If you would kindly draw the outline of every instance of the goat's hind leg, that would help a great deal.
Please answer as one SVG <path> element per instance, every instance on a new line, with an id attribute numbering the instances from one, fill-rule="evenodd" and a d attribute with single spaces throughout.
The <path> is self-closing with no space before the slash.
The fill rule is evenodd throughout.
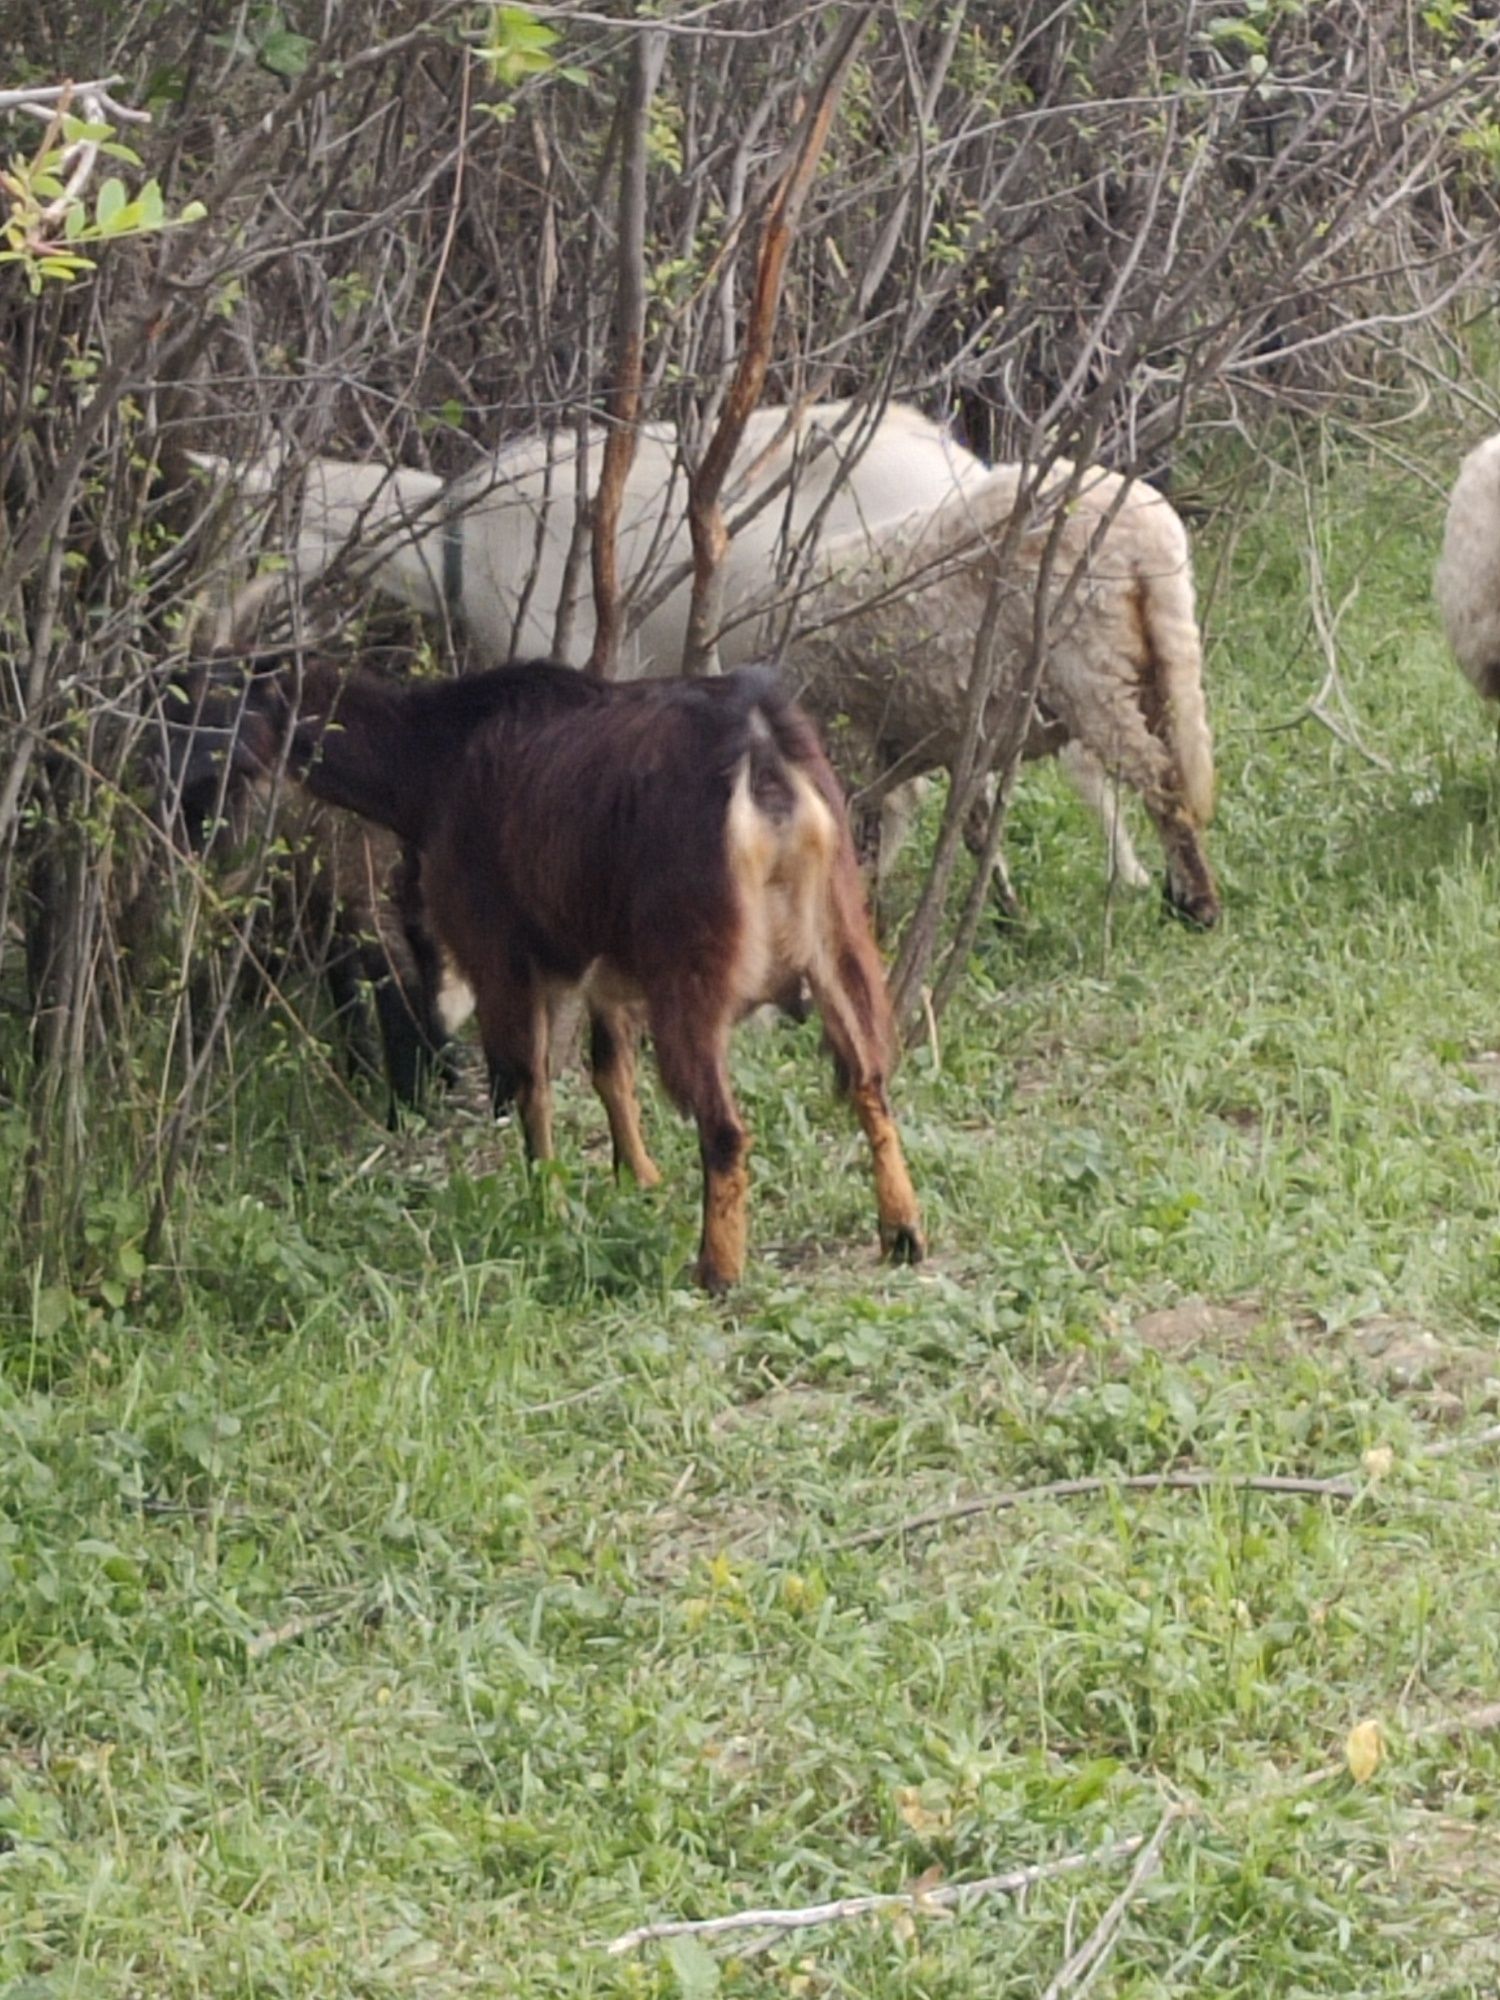
<path id="1" fill-rule="evenodd" d="M 477 982 L 477 1009 L 482 1044 L 488 1066 L 492 1109 L 497 1116 L 513 1102 L 522 1120 L 528 1161 L 543 1161 L 553 1158 L 552 1101 L 548 1061 L 549 1030 L 546 997 L 539 984 L 523 977 L 497 983 L 487 980 Z"/>
<path id="2" fill-rule="evenodd" d="M 748 1137 L 729 1083 L 728 1056 L 731 1011 L 727 1004 L 715 1014 L 704 1006 L 701 983 L 696 990 L 653 994 L 650 1007 L 650 1025 L 663 1084 L 672 1100 L 694 1118 L 698 1128 L 704 1177 L 702 1238 L 696 1272 L 698 1280 L 710 1293 L 721 1294 L 743 1276 L 748 1236 Z"/>
<path id="3" fill-rule="evenodd" d="M 919 1262 L 926 1249 L 917 1199 L 908 1172 L 887 1092 L 888 1052 L 895 1044 L 883 974 L 863 917 L 846 911 L 842 937 L 824 962 L 809 968 L 809 977 L 842 1088 L 848 1093 L 871 1151 L 882 1247 L 897 1261 Z"/>
<path id="4" fill-rule="evenodd" d="M 590 1059 L 593 1084 L 605 1108 L 610 1128 L 615 1172 L 625 1168 L 642 1188 L 659 1185 L 662 1175 L 646 1149 L 641 1131 L 639 1102 L 636 1090 L 636 1026 L 628 1009 L 594 1004 L 590 1005 Z"/>

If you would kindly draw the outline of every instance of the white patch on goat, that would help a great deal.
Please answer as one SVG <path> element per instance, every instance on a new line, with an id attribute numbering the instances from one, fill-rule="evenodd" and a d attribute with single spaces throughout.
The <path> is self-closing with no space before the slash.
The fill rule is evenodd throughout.
<path id="1" fill-rule="evenodd" d="M 751 783 L 750 758 L 746 755 L 735 774 L 726 821 L 726 851 L 740 906 L 741 933 L 735 981 L 737 1003 L 742 1010 L 778 998 L 791 976 L 815 968 L 822 950 L 824 898 L 837 847 L 838 831 L 834 815 L 806 773 L 785 762 L 780 772 L 792 795 L 791 810 L 783 817 L 773 817 L 756 804 Z"/>
<path id="2" fill-rule="evenodd" d="M 444 952 L 441 976 L 435 1002 L 437 1018 L 445 1034 L 452 1037 L 475 1012 L 476 1000 L 473 989 L 452 960 Z"/>

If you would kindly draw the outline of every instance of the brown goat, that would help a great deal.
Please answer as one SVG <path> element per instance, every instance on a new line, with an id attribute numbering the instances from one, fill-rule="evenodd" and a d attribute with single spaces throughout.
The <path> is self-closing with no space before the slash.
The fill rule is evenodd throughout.
<path id="1" fill-rule="evenodd" d="M 648 1186 L 660 1178 L 642 1140 L 634 1082 L 636 1011 L 644 1007 L 666 1092 L 697 1124 L 705 1179 L 699 1281 L 718 1292 L 742 1276 L 746 1245 L 748 1139 L 730 1085 L 727 1056 L 732 1025 L 749 1009 L 808 981 L 841 1077 L 872 1150 L 881 1238 L 892 1254 L 914 1260 L 924 1249 L 917 1206 L 886 1095 L 895 1042 L 883 975 L 868 925 L 841 793 L 811 723 L 764 667 L 716 679 L 602 684 L 551 664 L 522 665 L 437 684 L 399 686 L 316 663 L 254 680 L 249 697 L 253 753 L 268 762 L 286 745 L 289 767 L 314 795 L 388 826 L 419 855 L 424 916 L 446 962 L 472 985 L 495 1106 L 516 1102 L 532 1160 L 553 1154 L 547 1039 L 550 1002 L 563 990 L 581 987 L 590 1017 L 592 1078 L 608 1115 L 616 1164 Z"/>

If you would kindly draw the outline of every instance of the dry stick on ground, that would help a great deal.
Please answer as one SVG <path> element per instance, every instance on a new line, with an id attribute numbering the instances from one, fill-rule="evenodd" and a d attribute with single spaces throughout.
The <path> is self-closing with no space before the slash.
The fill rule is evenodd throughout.
<path id="1" fill-rule="evenodd" d="M 1086 1853 L 1070 1855 L 969 1882 L 949 1884 L 925 1891 L 854 1896 L 831 1902 L 780 1909 L 753 1909 L 701 1920 L 672 1920 L 641 1926 L 613 1939 L 603 1948 L 616 1956 L 653 1941 L 684 1935 L 714 1936 L 750 1930 L 765 1934 L 752 1949 L 759 1949 L 778 1934 L 866 1915 L 902 1910 L 912 1915 L 979 1901 L 990 1895 L 1019 1894 L 1029 1887 L 1137 1856 L 1131 1875 L 1089 1938 L 1070 1956 L 1044 1992 L 1041 2000 L 1063 2000 L 1068 1993 L 1083 1991 L 1114 1942 L 1126 1910 L 1156 1870 L 1172 1828 L 1195 1809 L 1188 1801 L 1170 1805 L 1149 1840 L 1139 1834 Z M 1415 1740 L 1500 1728 L 1500 1703 L 1488 1703 L 1454 1716 L 1440 1717 L 1409 1732 Z M 1348 1765 L 1341 1759 L 1293 1781 L 1292 1789 L 1300 1790 L 1342 1774 Z"/>
<path id="2" fill-rule="evenodd" d="M 641 406 L 646 306 L 645 255 L 646 149 L 651 104 L 665 56 L 666 41 L 658 29 L 635 36 L 622 129 L 617 259 L 615 384 L 610 400 L 611 425 L 605 444 L 600 484 L 596 501 L 591 557 L 597 629 L 586 671 L 594 678 L 613 679 L 623 619 L 616 535 L 625 486 L 635 454 Z"/>
<path id="3" fill-rule="evenodd" d="M 1146 1882 L 1157 1872 L 1165 1844 L 1174 1826 L 1184 1817 L 1188 1808 L 1177 1802 L 1168 1807 L 1150 1840 L 1138 1856 L 1128 1880 L 1089 1937 L 1070 1955 L 1046 1988 L 1041 2000 L 1062 2000 L 1065 1995 L 1082 1990 L 1089 1983 L 1115 1943 L 1126 1912 Z"/>
<path id="4" fill-rule="evenodd" d="M 1067 1856 L 963 1883 L 946 1884 L 928 1890 L 852 1896 L 830 1902 L 782 1909 L 770 1908 L 747 1910 L 702 1920 L 672 1920 L 640 1926 L 609 1941 L 604 1950 L 618 1956 L 649 1941 L 685 1935 L 712 1936 L 747 1930 L 786 1932 L 865 1915 L 901 1911 L 916 1915 L 936 1909 L 949 1908 L 994 1895 L 1016 1895 L 1037 1884 L 1098 1867 L 1107 1867 L 1134 1855 L 1147 1845 L 1145 1836 L 1133 1836 L 1091 1851 Z"/>
<path id="5" fill-rule="evenodd" d="M 1245 1475 L 1186 1469 L 1175 1472 L 1119 1476 L 1106 1474 L 1060 1480 L 1029 1488 L 1019 1488 L 957 1502 L 864 1531 L 833 1545 L 840 1550 L 873 1546 L 904 1534 L 1054 1498 L 1069 1498 L 1110 1490 L 1239 1491 L 1354 1501 L 1370 1490 L 1368 1481 L 1295 1475 Z M 1500 1442 L 1499 1423 L 1468 1438 L 1443 1440 L 1423 1448 L 1418 1457 L 1438 1458 Z"/>
<path id="6" fill-rule="evenodd" d="M 776 186 L 758 249 L 755 280 L 743 350 L 719 421 L 700 464 L 689 480 L 689 523 L 693 554 L 693 582 L 682 670 L 687 675 L 703 673 L 710 666 L 722 609 L 722 558 L 728 540 L 719 495 L 750 415 L 758 403 L 766 375 L 785 266 L 800 214 L 813 181 L 859 41 L 876 11 L 872 4 L 852 9 L 834 35 L 791 159 Z"/>
<path id="7" fill-rule="evenodd" d="M 1248 1491 L 1354 1501 L 1367 1490 L 1367 1486 L 1350 1480 L 1281 1475 L 1232 1475 L 1188 1470 L 1154 1474 L 1085 1476 L 973 1498 L 860 1532 L 834 1545 L 841 1550 L 873 1546 L 896 1537 L 982 1514 L 1000 1511 L 1045 1500 L 1120 1490 Z"/>

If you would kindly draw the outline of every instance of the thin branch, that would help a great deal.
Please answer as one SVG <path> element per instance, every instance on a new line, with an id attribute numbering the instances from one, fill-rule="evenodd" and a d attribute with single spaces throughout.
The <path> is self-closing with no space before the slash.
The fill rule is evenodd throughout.
<path id="1" fill-rule="evenodd" d="M 702 1920 L 674 1920 L 640 1926 L 609 1941 L 603 1948 L 611 1955 L 619 1955 L 655 1940 L 685 1935 L 714 1936 L 746 1930 L 793 1931 L 870 1914 L 904 1911 L 917 1916 L 934 1909 L 959 1906 L 994 1895 L 1016 1895 L 1037 1884 L 1098 1867 L 1107 1867 L 1138 1853 L 1146 1844 L 1146 1836 L 1133 1836 L 1092 1851 L 1065 1856 L 967 1882 L 948 1884 L 920 1891 L 860 1895 L 808 1906 L 753 1909 Z"/>
<path id="2" fill-rule="evenodd" d="M 759 246 L 756 275 L 744 345 L 722 416 L 701 462 L 689 481 L 689 521 L 694 563 L 693 584 L 682 670 L 686 674 L 702 673 L 710 662 L 722 604 L 721 562 L 728 540 L 719 497 L 750 414 L 758 402 L 766 375 L 786 260 L 859 42 L 876 10 L 873 4 L 852 9 L 834 35 L 795 150 L 776 187 Z"/>
<path id="3" fill-rule="evenodd" d="M 1077 1497 L 1107 1491 L 1150 1491 L 1249 1492 L 1355 1501 L 1366 1495 L 1369 1485 L 1346 1479 L 1277 1475 L 1232 1475 L 1203 1470 L 1185 1470 L 1177 1472 L 1131 1475 L 1099 1475 L 1060 1480 L 1033 1487 L 1015 1489 L 958 1502 L 863 1531 L 834 1545 L 841 1550 L 873 1546 L 894 1538 L 955 1521 L 1050 1500 Z"/>
<path id="4" fill-rule="evenodd" d="M 1138 1856 L 1126 1884 L 1102 1916 L 1094 1931 L 1068 1958 L 1045 1989 L 1041 2000 L 1062 2000 L 1065 1995 L 1085 1990 L 1113 1947 L 1126 1912 L 1147 1881 L 1158 1871 L 1164 1846 L 1175 1825 L 1184 1817 L 1186 1808 L 1178 1802 L 1168 1807 L 1149 1842 Z"/>
<path id="5" fill-rule="evenodd" d="M 657 32 L 638 35 L 632 47 L 629 85 L 622 126 L 618 241 L 615 380 L 610 400 L 611 423 L 605 443 L 599 491 L 595 503 L 591 554 L 596 630 L 587 670 L 594 678 L 613 678 L 623 622 L 616 538 L 625 487 L 635 454 L 642 400 L 646 304 L 645 259 L 646 153 L 650 109 L 666 53 L 666 39 Z"/>

